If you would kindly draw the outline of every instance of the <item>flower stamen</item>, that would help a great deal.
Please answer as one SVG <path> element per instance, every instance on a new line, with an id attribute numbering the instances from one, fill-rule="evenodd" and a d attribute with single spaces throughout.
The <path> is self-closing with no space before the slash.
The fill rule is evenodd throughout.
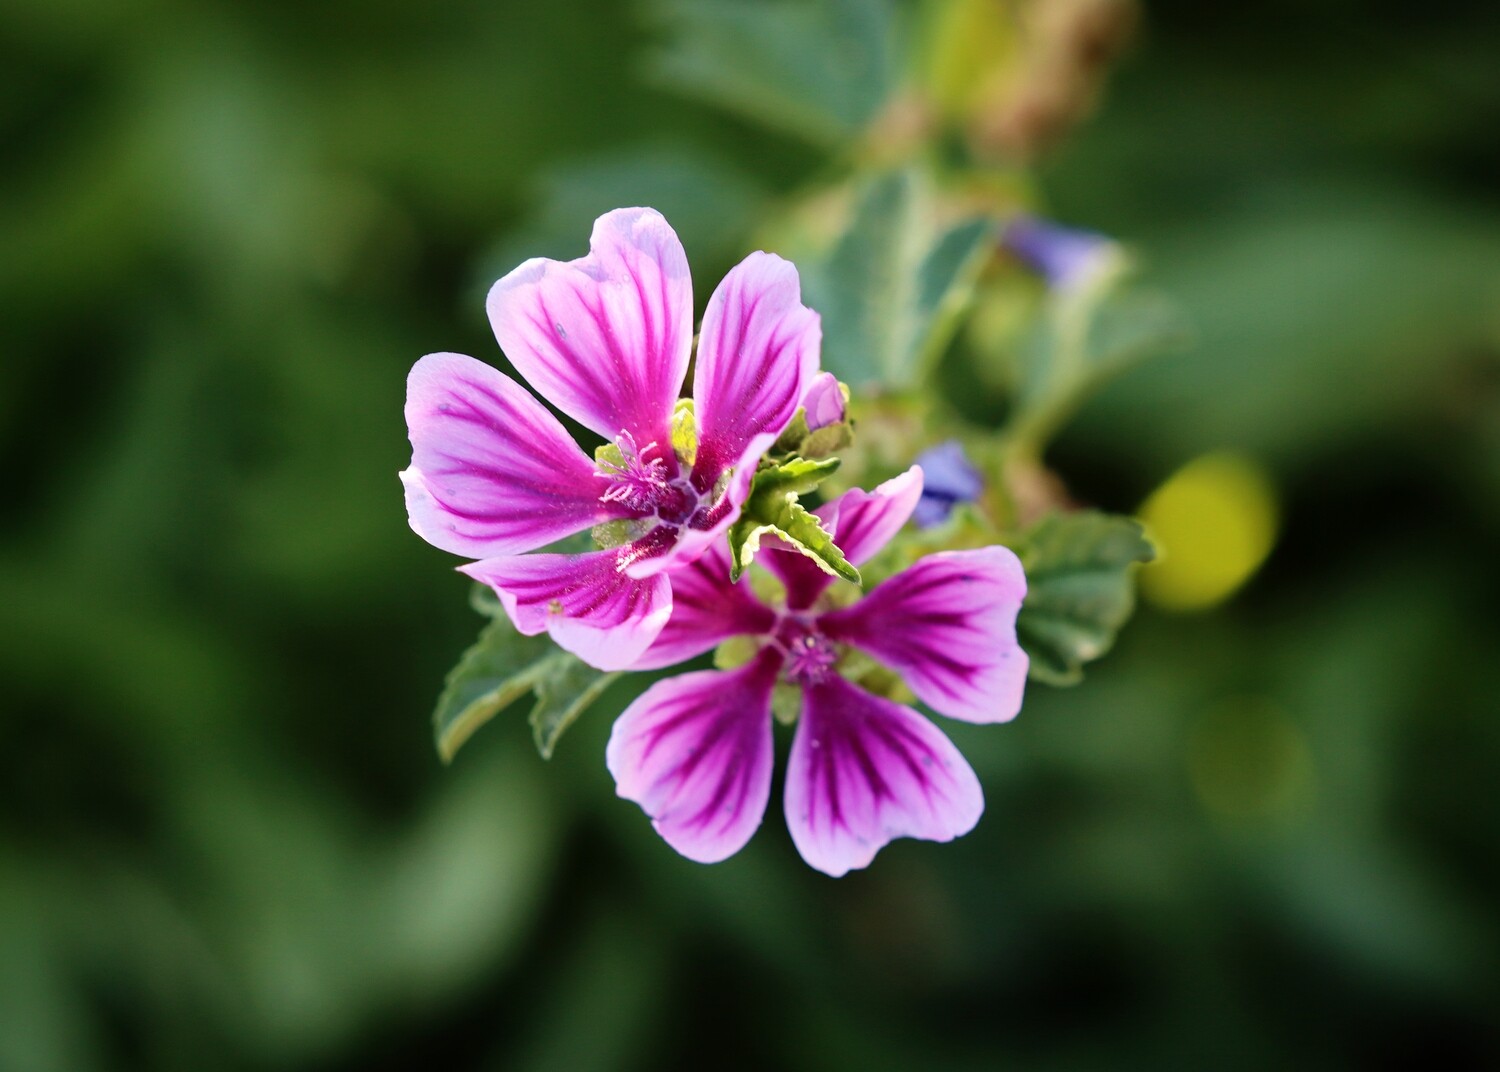
<path id="1" fill-rule="evenodd" d="M 658 445 L 654 440 L 639 448 L 629 431 L 621 431 L 614 442 L 621 459 L 619 464 L 604 457 L 596 461 L 596 473 L 612 482 L 599 498 L 601 502 L 620 504 L 632 512 L 651 513 L 667 497 L 672 489 L 667 477 L 668 469 L 665 458 L 659 455 Z M 655 450 L 659 456 L 650 456 Z"/>
<path id="2" fill-rule="evenodd" d="M 832 670 L 839 656 L 835 646 L 818 632 L 806 631 L 791 639 L 779 642 L 777 646 L 784 652 L 786 658 L 784 676 L 790 683 L 805 686 L 818 683 Z"/>

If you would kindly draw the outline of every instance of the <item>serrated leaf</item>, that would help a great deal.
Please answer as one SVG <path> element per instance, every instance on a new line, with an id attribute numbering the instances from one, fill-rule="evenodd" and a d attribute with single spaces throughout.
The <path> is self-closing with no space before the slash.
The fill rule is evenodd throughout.
<path id="1" fill-rule="evenodd" d="M 520 634 L 503 614 L 489 623 L 449 674 L 433 715 L 436 748 L 444 762 L 450 762 L 459 749 L 484 723 L 533 691 L 537 698 L 530 717 L 537 746 L 544 758 L 549 758 L 558 737 L 617 675 L 596 670 L 569 653 L 560 651 L 545 635 L 530 637 Z"/>
<path id="2" fill-rule="evenodd" d="M 971 300 L 978 275 L 992 248 L 997 224 L 979 217 L 947 228 L 939 221 L 934 200 L 915 172 L 888 173 L 874 180 L 861 194 L 848 228 L 824 262 L 809 265 L 804 277 L 809 306 L 818 310 L 823 319 L 822 366 L 853 386 L 906 387 L 916 382 L 946 346 Z"/>
<path id="3" fill-rule="evenodd" d="M 781 497 L 778 503 L 766 505 L 760 515 L 743 515 L 731 528 L 729 534 L 731 549 L 731 580 L 737 580 L 758 552 L 763 538 L 767 535 L 777 537 L 786 549 L 798 551 L 811 559 L 825 572 L 857 584 L 861 583 L 860 573 L 845 557 L 817 517 L 789 495 Z"/>
<path id="4" fill-rule="evenodd" d="M 757 495 L 766 496 L 776 494 L 800 495 L 810 493 L 839 468 L 841 462 L 836 458 L 811 460 L 795 457 L 774 466 L 767 466 L 757 471 L 753 479 L 749 498 L 752 504 Z"/>
<path id="5" fill-rule="evenodd" d="M 824 145 L 844 144 L 871 120 L 890 92 L 897 71 L 891 48 L 891 4 L 886 0 L 831 0 L 815 3 L 790 0 L 658 0 L 648 8 L 665 31 L 666 45 L 650 57 L 648 72 L 657 82 L 698 99 L 706 100 L 751 119 Z"/>
<path id="6" fill-rule="evenodd" d="M 838 458 L 815 460 L 792 458 L 781 464 L 764 466 L 755 473 L 749 495 L 739 518 L 729 531 L 732 579 L 737 580 L 758 552 L 762 538 L 768 535 L 778 537 L 787 548 L 798 551 L 813 559 L 824 571 L 860 584 L 860 573 L 849 563 L 819 520 L 797 501 L 798 496 L 812 491 L 839 468 Z"/>
<path id="7" fill-rule="evenodd" d="M 1028 593 L 1017 620 L 1017 636 L 1031 660 L 1030 677 L 1054 685 L 1072 685 L 1082 679 L 1082 666 L 1107 652 L 1134 609 L 1133 566 L 1153 560 L 1156 551 L 1139 523 L 1133 519 L 1094 512 L 1049 515 L 1025 535 L 1022 556 L 1028 579 Z"/>

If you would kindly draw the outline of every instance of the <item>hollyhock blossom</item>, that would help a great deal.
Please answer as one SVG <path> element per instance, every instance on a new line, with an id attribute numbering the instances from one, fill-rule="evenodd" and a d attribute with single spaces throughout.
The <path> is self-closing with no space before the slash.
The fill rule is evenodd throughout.
<path id="1" fill-rule="evenodd" d="M 668 624 L 636 668 L 663 667 L 706 651 L 733 636 L 749 636 L 757 647 L 750 661 L 735 669 L 694 672 L 660 681 L 645 691 L 616 721 L 605 757 L 620 796 L 638 802 L 666 841 L 683 856 L 702 862 L 718 862 L 739 850 L 759 826 L 768 803 L 773 759 L 772 695 L 779 684 L 801 687 L 801 705 L 785 783 L 785 814 L 794 842 L 808 864 L 835 877 L 867 865 L 882 846 L 898 836 L 947 841 L 972 829 L 984 808 L 980 785 L 970 766 L 939 728 L 910 707 L 865 690 L 841 675 L 859 651 L 900 674 L 915 695 L 942 715 L 979 724 L 1006 721 L 1019 711 L 1029 660 L 1016 641 L 1015 619 L 1027 587 L 1017 556 L 1003 546 L 931 554 L 871 589 L 858 601 L 841 607 L 833 578 L 795 551 L 768 549 L 758 558 L 785 587 L 785 603 L 773 608 L 760 600 L 746 581 L 729 582 L 727 554 L 717 545 L 690 567 L 671 574 L 675 609 Z M 868 493 L 853 489 L 817 511 L 852 563 L 861 564 L 879 551 L 910 516 L 922 491 L 922 472 L 915 468 Z"/>
<path id="2" fill-rule="evenodd" d="M 914 511 L 913 519 L 919 528 L 934 527 L 946 520 L 957 504 L 975 501 L 983 491 L 984 484 L 982 476 L 970 460 L 957 440 L 948 440 L 921 453 L 915 460 L 924 472 L 924 482 L 921 496 Z"/>
<path id="3" fill-rule="evenodd" d="M 679 239 L 661 215 L 648 208 L 614 210 L 595 221 L 588 256 L 568 262 L 529 259 L 493 285 L 486 306 L 497 340 L 519 375 L 545 400 L 613 445 L 596 460 L 583 452 L 555 416 L 514 380 L 474 358 L 448 352 L 418 360 L 409 377 L 406 413 L 414 459 L 402 475 L 411 527 L 434 546 L 475 560 L 459 570 L 492 587 L 518 631 L 531 636 L 547 630 L 558 644 L 601 670 L 626 668 L 650 645 L 670 617 L 673 596 L 666 574 L 693 561 L 729 528 L 745 501 L 756 462 L 790 421 L 818 367 L 819 317 L 801 304 L 796 267 L 772 254 L 752 253 L 725 277 L 707 303 L 698 345 L 690 432 L 674 434 L 674 414 L 692 350 L 693 302 L 688 265 Z M 601 525 L 614 545 L 583 554 L 530 553 L 556 540 Z"/>

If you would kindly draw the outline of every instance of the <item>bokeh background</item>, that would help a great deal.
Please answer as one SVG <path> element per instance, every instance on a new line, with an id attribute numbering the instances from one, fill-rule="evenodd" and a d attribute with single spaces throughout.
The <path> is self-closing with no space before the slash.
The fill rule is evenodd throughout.
<path id="1" fill-rule="evenodd" d="M 7 462 L 0 571 L 0 1070 L 30 1072 L 131 1069 L 1480 1068 L 1500 1060 L 1500 626 L 1500 10 L 1492 3 L 1319 2 L 1106 4 L 1134 28 L 1119 57 L 1107 33 L 1086 93 L 992 131 L 998 170 L 1041 212 L 1125 239 L 1192 325 L 1194 341 L 1111 382 L 1073 421 L 1049 457 L 1078 499 L 1128 513 L 1194 458 L 1228 449 L 1256 492 L 1183 497 L 1219 519 L 1278 517 L 1270 558 L 1240 589 L 1185 611 L 1147 603 L 1077 689 L 1033 688 L 1015 724 L 947 727 L 982 775 L 989 807 L 977 831 L 950 846 L 897 842 L 868 871 L 834 882 L 802 866 L 776 813 L 739 857 L 708 869 L 677 859 L 614 791 L 602 762 L 610 697 L 541 761 L 519 710 L 483 730 L 448 769 L 435 758 L 428 717 L 445 672 L 479 627 L 451 561 L 408 531 L 395 474 L 409 458 L 401 414 L 406 369 L 429 350 L 499 359 L 481 307 L 487 284 L 526 255 L 578 255 L 598 211 L 645 202 L 668 213 L 693 262 L 698 300 L 768 225 L 846 169 L 875 79 L 928 6 L 900 5 L 889 31 L 855 0 L 809 5 L 629 3 L 8 0 L 0 11 L 0 447 Z M 725 6 L 754 26 L 786 26 L 782 99 L 769 102 L 702 57 Z"/>

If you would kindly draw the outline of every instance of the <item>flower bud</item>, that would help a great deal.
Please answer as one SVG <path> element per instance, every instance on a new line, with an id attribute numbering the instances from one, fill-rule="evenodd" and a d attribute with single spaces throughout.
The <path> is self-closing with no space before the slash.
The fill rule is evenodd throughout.
<path id="1" fill-rule="evenodd" d="M 803 399 L 808 431 L 814 432 L 821 428 L 841 423 L 846 419 L 846 401 L 843 390 L 836 377 L 830 372 L 822 372 L 814 377 Z"/>
<path id="2" fill-rule="evenodd" d="M 1000 245 L 1043 276 L 1054 291 L 1067 291 L 1078 288 L 1120 256 L 1119 246 L 1107 237 L 1090 231 L 1065 227 L 1036 217 L 1020 216 L 1006 227 Z"/>
<path id="3" fill-rule="evenodd" d="M 923 489 L 912 517 L 919 528 L 928 528 L 938 525 L 947 519 L 957 504 L 976 500 L 983 491 L 984 483 L 982 476 L 966 455 L 958 440 L 949 440 L 922 453 L 915 460 L 923 472 Z"/>

